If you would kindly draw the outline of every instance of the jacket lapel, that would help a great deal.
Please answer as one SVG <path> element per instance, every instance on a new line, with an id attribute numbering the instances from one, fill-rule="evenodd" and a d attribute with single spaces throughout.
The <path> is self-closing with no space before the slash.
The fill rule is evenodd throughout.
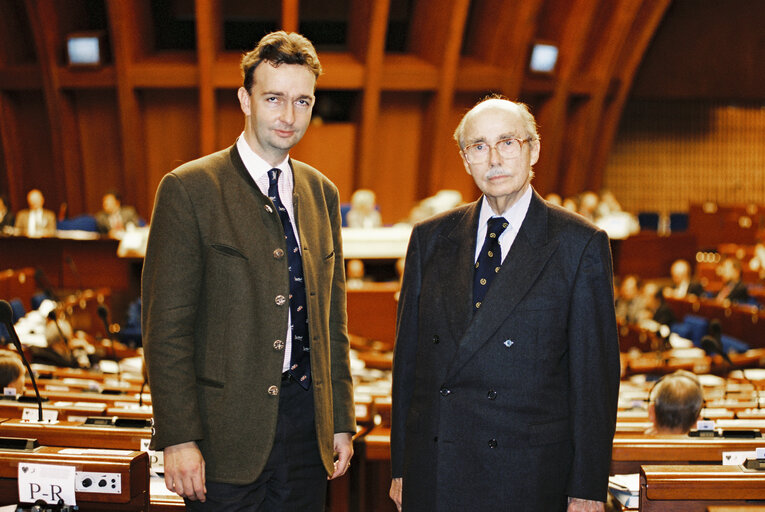
<path id="1" fill-rule="evenodd" d="M 472 314 L 472 300 L 473 270 L 477 224 L 480 210 L 480 200 L 471 204 L 464 210 L 454 224 L 451 230 L 440 235 L 435 250 L 434 266 L 438 268 L 444 293 L 443 302 L 449 324 L 455 343 L 459 341 L 470 322 Z"/>
<path id="2" fill-rule="evenodd" d="M 448 372 L 448 376 L 453 375 L 470 360 L 479 348 L 484 345 L 514 310 L 532 287 L 551 256 L 557 248 L 557 240 L 547 241 L 547 207 L 534 191 L 529 209 L 516 238 L 496 277 L 491 285 L 480 309 L 472 315 L 472 304 L 467 316 L 470 322 L 460 341 L 458 350 Z M 475 229 L 472 236 L 475 238 Z M 469 293 L 472 297 L 472 288 Z"/>

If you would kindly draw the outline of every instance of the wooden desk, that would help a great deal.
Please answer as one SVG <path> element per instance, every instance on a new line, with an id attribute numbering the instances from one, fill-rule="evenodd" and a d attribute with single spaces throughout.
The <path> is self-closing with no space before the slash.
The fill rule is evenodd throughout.
<path id="1" fill-rule="evenodd" d="M 347 297 L 348 331 L 354 335 L 381 341 L 387 349 L 392 349 L 395 337 L 395 331 L 397 303 L 394 297 L 399 288 L 397 281 L 390 283 L 367 283 L 360 289 L 346 289 Z"/>
<path id="2" fill-rule="evenodd" d="M 17 437 L 37 439 L 41 445 L 62 447 L 85 448 L 102 448 L 141 451 L 141 440 L 151 439 L 151 428 L 121 428 L 85 425 L 80 422 L 60 422 L 56 424 L 40 424 L 27 422 L 17 419 L 8 419 L 0 423 L 0 437 Z"/>
<path id="3" fill-rule="evenodd" d="M 667 236 L 661 236 L 651 232 L 642 232 L 623 240 L 611 240 L 611 245 L 613 256 L 614 271 L 615 275 L 635 274 L 643 278 L 653 278 L 666 277 L 673 262 L 678 259 L 693 260 L 696 252 L 696 236 L 689 233 L 678 233 Z"/>
<path id="4" fill-rule="evenodd" d="M 673 436 L 649 437 L 645 436 L 623 437 L 615 437 L 613 442 L 611 470 L 611 474 L 622 474 L 637 473 L 642 464 L 722 464 L 722 452 L 735 451 L 755 451 L 756 448 L 765 446 L 765 438 L 744 439 L 722 438 L 699 438 L 680 435 Z"/>
<path id="5" fill-rule="evenodd" d="M 765 472 L 748 472 L 737 466 L 676 466 L 666 465 L 662 466 L 646 465 L 640 469 L 640 512 L 706 512 L 708 506 L 737 505 L 745 505 L 747 500 L 765 500 Z"/>
<path id="6" fill-rule="evenodd" d="M 83 403 L 78 404 L 70 403 L 65 405 L 44 403 L 43 410 L 54 410 L 58 411 L 58 420 L 65 421 L 76 421 L 81 418 L 85 418 L 89 416 L 102 416 L 106 414 L 107 408 L 106 403 Z M 0 400 L 0 418 L 22 418 L 24 409 L 34 409 L 35 413 L 35 419 L 37 418 L 38 404 L 30 402 L 19 402 L 7 400 Z"/>
<path id="7" fill-rule="evenodd" d="M 147 453 L 136 451 L 107 453 L 107 451 L 96 453 L 66 453 L 66 448 L 42 446 L 31 452 L 0 450 L 0 504 L 18 504 L 18 486 L 17 482 L 18 464 L 22 462 L 70 466 L 74 466 L 78 472 L 119 473 L 121 480 L 121 494 L 108 494 L 81 492 L 76 493 L 77 504 L 80 510 L 85 512 L 126 511 L 142 512 L 149 509 L 149 458 Z"/>

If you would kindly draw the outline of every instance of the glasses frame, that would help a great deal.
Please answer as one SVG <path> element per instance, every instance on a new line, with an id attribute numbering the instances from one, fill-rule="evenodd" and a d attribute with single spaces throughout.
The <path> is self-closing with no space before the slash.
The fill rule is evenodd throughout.
<path id="1" fill-rule="evenodd" d="M 496 141 L 493 145 L 486 142 L 476 142 L 467 146 L 459 151 L 465 159 L 467 163 L 473 165 L 488 162 L 491 158 L 491 151 L 495 150 L 502 160 L 512 159 L 518 157 L 504 157 L 499 150 L 497 146 L 501 143 L 509 140 L 513 140 L 519 143 L 521 152 L 518 156 L 522 153 L 524 144 L 538 140 L 533 137 L 522 139 L 514 137 L 507 137 Z M 482 144 L 486 144 L 489 148 L 488 157 L 485 162 L 471 162 L 467 152 L 470 148 Z"/>

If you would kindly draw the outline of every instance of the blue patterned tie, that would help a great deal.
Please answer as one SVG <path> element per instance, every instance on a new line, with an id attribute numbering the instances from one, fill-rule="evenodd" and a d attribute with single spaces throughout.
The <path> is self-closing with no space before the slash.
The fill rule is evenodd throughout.
<path id="1" fill-rule="evenodd" d="M 280 198 L 277 185 L 280 169 L 275 168 L 268 171 L 269 183 L 268 195 L 278 212 L 283 225 L 287 249 L 287 259 L 289 268 L 290 286 L 289 306 L 290 306 L 292 340 L 289 373 L 306 390 L 311 386 L 309 334 L 306 297 L 301 254 L 298 245 L 288 213 Z"/>
<path id="2" fill-rule="evenodd" d="M 499 271 L 501 264 L 501 250 L 499 242 L 499 237 L 508 226 L 508 221 L 502 217 L 493 217 L 488 220 L 488 225 L 485 240 L 477 261 L 475 265 L 473 295 L 474 311 L 480 308 L 489 287 L 494 277 Z"/>

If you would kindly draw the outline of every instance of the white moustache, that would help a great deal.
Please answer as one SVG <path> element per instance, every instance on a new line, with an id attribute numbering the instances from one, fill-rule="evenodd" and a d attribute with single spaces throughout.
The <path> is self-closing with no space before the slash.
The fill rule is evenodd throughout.
<path id="1" fill-rule="evenodd" d="M 501 167 L 491 169 L 488 173 L 487 172 L 486 179 L 491 179 L 495 177 L 509 177 L 511 174 L 503 168 Z"/>

